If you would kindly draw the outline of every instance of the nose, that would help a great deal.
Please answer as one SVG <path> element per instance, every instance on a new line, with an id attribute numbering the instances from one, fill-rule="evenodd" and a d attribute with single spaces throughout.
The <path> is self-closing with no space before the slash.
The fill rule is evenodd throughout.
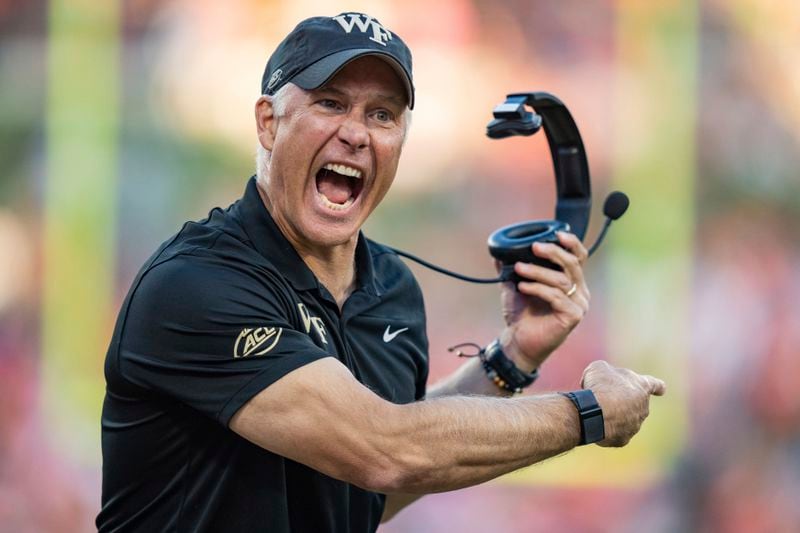
<path id="1" fill-rule="evenodd" d="M 351 113 L 344 120 L 341 124 L 338 130 L 337 135 L 340 141 L 349 147 L 353 151 L 357 151 L 362 150 L 369 146 L 370 139 L 369 132 L 365 123 Z"/>

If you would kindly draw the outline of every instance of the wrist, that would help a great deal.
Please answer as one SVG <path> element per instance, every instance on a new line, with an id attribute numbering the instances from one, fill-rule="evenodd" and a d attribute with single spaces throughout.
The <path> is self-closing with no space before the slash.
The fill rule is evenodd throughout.
<path id="1" fill-rule="evenodd" d="M 605 437 L 604 420 L 603 411 L 593 392 L 589 389 L 583 389 L 579 390 L 559 393 L 571 401 L 578 413 L 578 417 L 580 426 L 580 445 L 590 444 L 602 441 Z"/>
<path id="2" fill-rule="evenodd" d="M 500 340 L 496 339 L 480 352 L 481 361 L 488 378 L 494 382 L 499 388 L 507 392 L 513 393 L 520 393 L 534 382 L 539 377 L 538 368 L 531 372 L 526 372 L 519 368 L 505 353 L 502 347 Z"/>
<path id="3" fill-rule="evenodd" d="M 538 369 L 539 365 L 537 358 L 530 358 L 522 351 L 515 339 L 512 327 L 506 327 L 498 338 L 500 346 L 504 353 L 522 372 L 531 373 Z"/>

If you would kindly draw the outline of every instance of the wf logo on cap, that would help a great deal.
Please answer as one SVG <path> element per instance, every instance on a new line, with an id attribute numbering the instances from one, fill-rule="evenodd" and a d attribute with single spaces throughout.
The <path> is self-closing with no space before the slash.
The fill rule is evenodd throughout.
<path id="1" fill-rule="evenodd" d="M 392 34 L 379 23 L 370 16 L 354 13 L 337 15 L 331 18 L 337 21 L 347 34 L 350 34 L 355 26 L 363 33 L 367 33 L 371 28 L 372 35 L 369 39 L 386 47 L 386 42 L 392 39 Z"/>

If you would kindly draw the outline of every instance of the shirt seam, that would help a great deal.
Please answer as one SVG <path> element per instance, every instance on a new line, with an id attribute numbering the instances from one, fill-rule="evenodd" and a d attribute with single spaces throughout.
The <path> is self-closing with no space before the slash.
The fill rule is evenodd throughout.
<path id="1" fill-rule="evenodd" d="M 186 228 L 189 222 L 185 222 L 181 228 L 168 242 L 163 248 L 150 262 L 135 282 L 135 286 L 131 288 L 130 294 L 125 303 L 124 314 L 124 318 L 120 327 L 119 336 L 114 355 L 117 368 L 121 379 L 130 384 L 132 384 L 130 380 L 125 377 L 122 370 L 120 355 L 124 336 L 128 321 L 130 308 L 135 294 L 138 290 L 144 278 L 151 270 L 156 263 L 167 250 L 179 238 Z"/>
<path id="2" fill-rule="evenodd" d="M 263 369 L 256 374 L 232 394 L 221 408 L 215 413 L 215 417 L 218 422 L 222 422 L 221 417 L 228 407 L 239 395 L 239 394 L 262 376 L 271 372 L 275 372 L 277 366 L 279 373 L 282 369 L 280 363 L 277 364 Z M 326 357 L 333 357 L 333 354 L 322 353 L 320 354 L 304 353 L 302 357 L 307 360 L 303 363 L 289 371 L 295 370 L 300 368 L 315 361 L 320 360 Z M 286 359 L 285 366 L 292 367 L 296 358 Z M 279 376 L 273 383 L 288 373 L 288 372 Z M 228 427 L 227 421 L 224 427 Z"/>
<path id="3" fill-rule="evenodd" d="M 181 252 L 159 261 L 162 256 L 181 234 L 189 223 L 188 221 L 181 229 L 169 242 L 159 254 L 149 263 L 136 282 L 135 286 L 131 290 L 125 309 L 125 317 L 120 329 L 118 342 L 116 348 L 115 358 L 120 378 L 131 385 L 136 385 L 132 381 L 125 376 L 120 355 L 129 316 L 128 314 L 134 298 L 145 277 L 152 272 L 152 270 L 167 263 L 172 260 L 182 256 L 189 255 L 201 248 L 210 249 L 215 246 L 218 239 L 225 233 L 218 230 L 219 234 L 215 237 L 212 243 L 205 247 L 198 245 L 184 252 Z"/>

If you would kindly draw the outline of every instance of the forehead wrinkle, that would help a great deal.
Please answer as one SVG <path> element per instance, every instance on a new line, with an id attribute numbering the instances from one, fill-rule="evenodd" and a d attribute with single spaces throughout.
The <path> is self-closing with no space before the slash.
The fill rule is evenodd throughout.
<path id="1" fill-rule="evenodd" d="M 390 101 L 400 106 L 404 106 L 406 103 L 406 98 L 402 97 L 392 94 L 379 94 L 378 97 L 382 99 Z"/>
<path id="2" fill-rule="evenodd" d="M 331 85 L 326 85 L 313 90 L 311 92 L 327 92 L 335 94 L 341 96 L 345 96 L 346 94 L 345 92 Z"/>

